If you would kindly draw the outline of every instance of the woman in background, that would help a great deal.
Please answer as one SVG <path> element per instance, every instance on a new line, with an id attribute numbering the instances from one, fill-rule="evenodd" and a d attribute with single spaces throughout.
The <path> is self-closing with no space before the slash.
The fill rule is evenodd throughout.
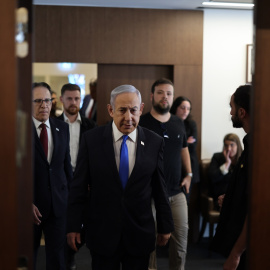
<path id="1" fill-rule="evenodd" d="M 217 209 L 218 199 L 219 196 L 225 194 L 227 186 L 234 168 L 242 152 L 242 146 L 239 138 L 236 134 L 230 133 L 224 136 L 223 143 L 223 152 L 215 153 L 212 158 L 209 169 L 209 175 L 211 183 L 211 191 L 210 191 L 215 203 Z"/>
<path id="2" fill-rule="evenodd" d="M 181 96 L 175 99 L 171 108 L 170 112 L 178 117 L 183 120 L 185 126 L 188 146 L 189 151 L 190 155 L 192 170 L 193 175 L 190 190 L 192 189 L 192 185 L 199 182 L 200 181 L 199 176 L 199 167 L 197 155 L 196 151 L 197 141 L 197 128 L 196 123 L 192 118 L 190 114 L 191 110 L 191 102 L 188 98 Z M 183 172 L 183 177 L 185 174 L 185 172 Z"/>
<path id="3" fill-rule="evenodd" d="M 178 117 L 183 120 L 185 127 L 188 146 L 191 162 L 192 171 L 193 175 L 190 188 L 190 192 L 187 196 L 188 208 L 189 230 L 189 241 L 193 242 L 197 242 L 199 234 L 200 215 L 199 196 L 199 184 L 198 184 L 200 180 L 199 175 L 199 165 L 196 151 L 197 141 L 197 129 L 196 122 L 192 118 L 190 114 L 192 105 L 190 100 L 186 97 L 180 96 L 175 99 L 171 108 L 170 112 Z M 186 176 L 186 172 L 182 171 L 182 177 Z"/>

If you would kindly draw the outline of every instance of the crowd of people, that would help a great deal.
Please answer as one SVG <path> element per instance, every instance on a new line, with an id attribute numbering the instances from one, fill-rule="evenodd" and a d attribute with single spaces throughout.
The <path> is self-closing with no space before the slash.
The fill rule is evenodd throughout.
<path id="1" fill-rule="evenodd" d="M 42 235 L 44 233 L 46 257 L 46 270 L 57 270 L 76 269 L 75 254 L 82 245 L 86 244 L 90 251 L 93 270 L 147 270 L 158 269 L 156 257 L 156 245 L 169 246 L 169 270 L 185 270 L 189 226 L 188 207 L 194 184 L 199 184 L 199 164 L 196 151 L 197 137 L 197 126 L 191 115 L 192 103 L 187 97 L 180 96 L 174 99 L 174 83 L 168 79 L 163 78 L 154 82 L 151 88 L 150 97 L 152 104 L 150 111 L 143 114 L 144 104 L 139 90 L 131 85 L 121 85 L 112 90 L 110 99 L 107 109 L 112 121 L 104 126 L 96 127 L 96 81 L 90 84 L 91 93 L 85 101 L 85 106 L 80 110 L 81 90 L 78 85 L 69 83 L 62 86 L 60 99 L 64 112 L 59 116 L 55 116 L 56 107 L 50 86 L 44 82 L 34 83 L 32 88 L 33 100 L 34 163 L 34 193 L 33 210 L 34 232 L 34 253 L 35 265 Z M 222 152 L 213 154 L 209 171 L 211 182 L 211 193 L 220 212 L 220 221 L 211 248 L 227 256 L 224 269 L 245 269 L 247 202 L 248 134 L 244 139 L 244 152 L 237 135 L 231 133 L 224 136 Z M 233 126 L 244 129 L 249 134 L 249 106 L 250 84 L 238 88 L 232 96 L 230 104 Z"/>

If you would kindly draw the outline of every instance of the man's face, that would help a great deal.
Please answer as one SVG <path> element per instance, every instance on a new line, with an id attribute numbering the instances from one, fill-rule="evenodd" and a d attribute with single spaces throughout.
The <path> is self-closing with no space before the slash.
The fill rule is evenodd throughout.
<path id="1" fill-rule="evenodd" d="M 66 90 L 62 96 L 61 95 L 60 99 L 63 105 L 64 111 L 67 114 L 71 115 L 75 115 L 79 112 L 80 108 L 81 97 L 80 92 L 79 90 L 74 90 L 72 91 Z"/>
<path id="2" fill-rule="evenodd" d="M 35 102 L 33 102 L 32 113 L 34 118 L 41 122 L 44 122 L 48 120 L 50 114 L 51 108 L 51 103 L 50 101 L 47 105 L 43 100 L 42 104 L 39 104 Z M 33 100 L 42 99 L 40 100 L 51 99 L 51 95 L 49 91 L 46 87 L 38 86 L 40 87 L 35 87 L 32 92 L 33 96 Z"/>
<path id="3" fill-rule="evenodd" d="M 237 128 L 241 128 L 243 127 L 242 120 L 240 119 L 238 114 L 239 108 L 238 109 L 234 102 L 234 95 L 232 95 L 231 97 L 230 104 L 231 108 L 230 115 L 231 113 L 231 118 L 233 125 L 233 127 Z"/>
<path id="4" fill-rule="evenodd" d="M 174 90 L 172 85 L 168 84 L 162 84 L 157 86 L 156 86 L 153 94 L 151 94 L 152 105 L 156 112 L 160 114 L 165 114 L 169 111 L 171 107 L 173 102 L 173 98 Z"/>
<path id="5" fill-rule="evenodd" d="M 135 130 L 139 122 L 140 117 L 142 113 L 143 108 L 143 104 L 140 105 L 139 99 L 136 93 L 122 93 L 117 96 L 115 100 L 114 110 L 110 104 L 107 105 L 108 111 L 119 131 L 126 135 L 130 133 Z"/>

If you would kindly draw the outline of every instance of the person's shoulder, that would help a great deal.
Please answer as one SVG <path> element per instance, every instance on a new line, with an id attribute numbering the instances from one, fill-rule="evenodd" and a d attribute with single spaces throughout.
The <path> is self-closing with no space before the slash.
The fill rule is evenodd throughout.
<path id="1" fill-rule="evenodd" d="M 163 138 L 159 135 L 153 131 L 148 129 L 148 128 L 143 127 L 139 125 L 137 128 L 142 130 L 140 131 L 143 132 L 147 139 L 148 138 L 155 140 L 163 140 Z"/>
<path id="2" fill-rule="evenodd" d="M 68 124 L 62 120 L 58 118 L 50 118 L 49 121 L 50 119 L 50 123 L 59 127 L 63 127 L 67 128 L 68 126 Z"/>
<path id="3" fill-rule="evenodd" d="M 149 120 L 151 117 L 151 116 L 150 112 L 143 114 L 140 118 L 140 119 L 139 123 L 143 123 L 149 121 Z"/>
<path id="4" fill-rule="evenodd" d="M 214 153 L 212 157 L 212 159 L 220 159 L 218 160 L 223 159 L 224 159 L 224 156 L 222 152 L 216 152 L 218 153 Z"/>
<path id="5" fill-rule="evenodd" d="M 92 137 L 100 138 L 100 136 L 103 136 L 104 132 L 109 129 L 109 124 L 100 126 L 90 129 L 85 132 L 84 132 L 82 136 L 89 137 L 94 136 Z"/>
<path id="6" fill-rule="evenodd" d="M 88 127 L 88 128 L 92 128 L 97 127 L 96 121 L 95 123 L 92 119 L 87 118 L 81 114 L 80 113 L 82 124 Z"/>
<path id="7" fill-rule="evenodd" d="M 178 116 L 171 114 L 171 116 L 169 120 L 171 122 L 177 122 L 183 124 L 183 122 Z"/>

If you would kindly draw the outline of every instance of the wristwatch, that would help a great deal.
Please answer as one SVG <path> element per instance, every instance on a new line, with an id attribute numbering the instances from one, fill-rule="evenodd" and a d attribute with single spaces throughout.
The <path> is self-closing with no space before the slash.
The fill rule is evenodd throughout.
<path id="1" fill-rule="evenodd" d="M 188 173 L 186 174 L 192 178 L 193 177 L 193 173 Z"/>

